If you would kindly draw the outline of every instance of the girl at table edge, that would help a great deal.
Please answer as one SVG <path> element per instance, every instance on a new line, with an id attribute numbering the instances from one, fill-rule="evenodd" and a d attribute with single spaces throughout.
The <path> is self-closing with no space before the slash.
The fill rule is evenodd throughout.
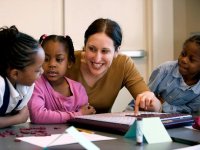
<path id="1" fill-rule="evenodd" d="M 148 87 L 134 65 L 133 60 L 127 56 L 120 54 L 119 53 L 120 48 L 122 40 L 122 32 L 120 27 L 118 23 L 114 21 L 109 19 L 99 18 L 92 23 L 88 28 L 85 33 L 84 40 L 84 46 L 82 51 L 76 51 L 75 54 L 76 59 L 76 63 L 72 65 L 66 75 L 67 76 L 72 79 L 82 83 L 85 88 L 89 98 L 89 103 L 96 109 L 96 113 L 106 113 L 110 111 L 120 90 L 124 87 L 126 87 L 135 99 L 135 114 L 138 114 L 139 108 L 143 110 L 152 111 L 159 111 L 161 107 L 160 101 L 155 97 L 154 93 L 150 92 Z"/>
<path id="2" fill-rule="evenodd" d="M 34 83 L 37 78 L 41 75 L 43 71 L 42 66 L 45 57 L 44 52 L 38 41 L 29 35 L 19 31 L 16 26 L 12 25 L 14 26 L 9 27 L 5 26 L 0 28 L 0 48 L 1 52 L 0 65 L 0 128 L 3 128 L 18 124 L 25 123 L 29 116 L 29 112 L 27 106 L 28 101 L 29 101 L 33 91 L 34 87 Z"/>

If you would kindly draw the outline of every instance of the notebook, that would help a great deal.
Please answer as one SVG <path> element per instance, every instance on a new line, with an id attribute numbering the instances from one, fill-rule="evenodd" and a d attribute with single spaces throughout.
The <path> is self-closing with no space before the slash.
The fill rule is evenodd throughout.
<path id="1" fill-rule="evenodd" d="M 177 129 L 172 129 L 168 130 L 168 132 L 170 136 L 173 140 L 173 141 L 182 143 L 190 145 L 193 145 L 200 144 L 200 134 L 199 130 L 192 129 L 186 128 L 175 128 Z"/>
<path id="2" fill-rule="evenodd" d="M 140 112 L 140 116 L 134 116 L 134 112 L 116 112 L 112 113 L 108 113 L 98 114 L 79 116 L 75 117 L 75 118 L 68 121 L 68 124 L 72 125 L 76 127 L 88 128 L 91 130 L 96 130 L 114 133 L 119 134 L 125 134 L 136 119 L 136 117 L 160 117 L 161 120 L 163 124 L 166 128 L 173 128 L 187 125 L 191 125 L 193 123 L 193 119 L 191 115 L 183 114 L 172 114 L 166 113 L 146 112 Z"/>

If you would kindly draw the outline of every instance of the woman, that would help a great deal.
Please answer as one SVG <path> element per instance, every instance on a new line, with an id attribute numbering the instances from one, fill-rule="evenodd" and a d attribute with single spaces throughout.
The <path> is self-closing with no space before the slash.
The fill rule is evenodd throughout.
<path id="1" fill-rule="evenodd" d="M 152 92 L 150 92 L 142 77 L 140 75 L 138 71 L 137 71 L 133 62 L 130 58 L 124 55 L 118 54 L 120 47 L 122 39 L 122 35 L 120 26 L 116 22 L 109 19 L 103 19 L 101 18 L 94 21 L 88 28 L 85 33 L 84 47 L 82 51 L 75 51 L 76 62 L 69 70 L 67 73 L 67 76 L 72 79 L 78 81 L 82 83 L 86 89 L 89 99 L 89 103 L 95 108 L 97 113 L 104 113 L 109 112 L 120 90 L 125 86 L 136 100 L 135 111 L 136 115 L 138 113 L 139 107 L 145 110 L 152 111 L 159 111 L 161 105 L 159 101 Z"/>

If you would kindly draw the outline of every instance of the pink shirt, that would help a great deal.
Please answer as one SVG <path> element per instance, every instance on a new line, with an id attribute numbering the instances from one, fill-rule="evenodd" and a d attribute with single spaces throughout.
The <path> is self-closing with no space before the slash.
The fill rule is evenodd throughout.
<path id="1" fill-rule="evenodd" d="M 80 111 L 81 106 L 86 105 L 88 102 L 88 97 L 84 88 L 80 83 L 72 80 L 68 78 L 66 78 L 72 93 L 72 96 L 68 97 L 62 95 L 54 90 L 50 84 L 43 75 L 35 82 L 35 87 L 33 93 L 33 94 L 28 104 L 29 109 L 30 113 L 30 118 L 33 123 L 65 123 L 70 119 L 74 118 L 74 116 L 81 115 L 82 115 Z"/>

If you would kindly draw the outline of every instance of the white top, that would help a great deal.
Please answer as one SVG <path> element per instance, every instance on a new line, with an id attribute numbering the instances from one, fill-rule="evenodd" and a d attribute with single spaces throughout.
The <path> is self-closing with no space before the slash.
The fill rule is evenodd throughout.
<path id="1" fill-rule="evenodd" d="M 22 101 L 20 105 L 16 108 L 16 110 L 20 110 L 25 106 L 26 106 L 31 97 L 32 93 L 33 93 L 34 85 L 34 84 L 31 86 L 26 86 L 18 84 L 17 83 L 16 88 L 14 88 L 10 81 L 6 78 L 8 82 L 8 84 L 10 91 L 10 99 L 8 107 L 6 113 L 10 113 L 16 106 L 18 102 L 18 101 L 22 99 Z M 2 76 L 0 76 L 0 108 L 3 104 L 3 98 L 5 90 L 5 82 Z"/>

